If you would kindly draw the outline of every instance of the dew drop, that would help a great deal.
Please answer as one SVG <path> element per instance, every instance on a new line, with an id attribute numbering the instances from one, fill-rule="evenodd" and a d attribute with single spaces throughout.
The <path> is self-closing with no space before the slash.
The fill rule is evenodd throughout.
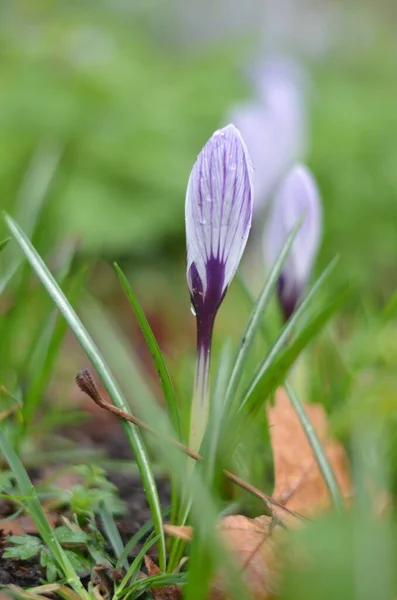
<path id="1" fill-rule="evenodd" d="M 196 316 L 196 313 L 193 303 L 191 303 L 190 309 L 193 316 Z"/>
<path id="2" fill-rule="evenodd" d="M 233 163 L 233 165 L 232 163 L 229 167 L 229 170 L 233 172 L 236 171 L 237 167 L 237 165 Z"/>
<path id="3" fill-rule="evenodd" d="M 205 225 L 207 223 L 206 219 L 202 218 L 201 219 L 200 217 L 199 222 L 201 225 Z"/>
<path id="4" fill-rule="evenodd" d="M 208 203 L 212 203 L 212 198 L 209 194 L 206 198 L 206 200 Z"/>

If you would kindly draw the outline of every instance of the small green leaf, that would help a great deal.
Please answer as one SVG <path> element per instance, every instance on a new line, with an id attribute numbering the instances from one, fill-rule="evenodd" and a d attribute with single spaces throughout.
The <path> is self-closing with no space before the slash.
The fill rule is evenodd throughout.
<path id="1" fill-rule="evenodd" d="M 89 563 L 82 554 L 75 552 L 71 550 L 65 550 L 65 553 L 73 567 L 80 575 L 86 571 Z"/>
<path id="2" fill-rule="evenodd" d="M 73 545 L 84 545 L 90 540 L 90 536 L 81 530 L 75 530 L 63 525 L 55 529 L 55 534 L 58 541 L 61 545 L 65 546 L 70 544 Z"/>
<path id="3" fill-rule="evenodd" d="M 34 536 L 26 535 L 22 536 L 11 536 L 8 541 L 18 545 L 23 545 L 38 546 L 42 545 L 40 539 Z"/>
<path id="4" fill-rule="evenodd" d="M 55 563 L 53 562 L 49 562 L 46 567 L 46 574 L 47 580 L 49 583 L 53 583 L 58 579 L 59 575 L 57 567 Z"/>
<path id="5" fill-rule="evenodd" d="M 11 559 L 17 558 L 21 560 L 26 560 L 31 558 L 36 555 L 38 551 L 37 547 L 32 548 L 31 546 L 16 546 L 14 547 L 9 547 L 3 554 L 3 558 L 13 558 Z"/>
<path id="6" fill-rule="evenodd" d="M 54 583 L 62 574 L 58 568 L 55 560 L 53 556 L 48 548 L 43 548 L 40 557 L 40 565 L 46 568 L 46 578 L 49 583 Z"/>
<path id="7" fill-rule="evenodd" d="M 6 558 L 18 558 L 22 560 L 26 560 L 36 555 L 40 550 L 42 544 L 39 538 L 32 536 L 27 535 L 25 536 L 11 536 L 9 539 L 9 543 L 16 544 L 13 546 L 8 546 L 3 555 Z"/>

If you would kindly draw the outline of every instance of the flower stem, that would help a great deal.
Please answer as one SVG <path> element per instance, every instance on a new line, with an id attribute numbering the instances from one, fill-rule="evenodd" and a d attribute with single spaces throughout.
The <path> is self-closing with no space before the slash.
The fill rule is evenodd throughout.
<path id="1" fill-rule="evenodd" d="M 199 450 L 204 436 L 208 421 L 210 405 L 209 382 L 210 356 L 210 349 L 199 345 L 198 348 L 196 362 L 196 369 L 194 390 L 191 408 L 190 422 L 189 445 L 192 450 L 197 451 Z"/>

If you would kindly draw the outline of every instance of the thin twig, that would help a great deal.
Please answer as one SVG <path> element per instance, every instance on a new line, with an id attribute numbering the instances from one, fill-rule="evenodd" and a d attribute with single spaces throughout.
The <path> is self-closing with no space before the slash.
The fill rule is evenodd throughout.
<path id="1" fill-rule="evenodd" d="M 76 382 L 81 391 L 85 393 L 99 406 L 105 410 L 114 414 L 118 417 L 129 422 L 150 433 L 159 436 L 158 432 L 140 419 L 118 408 L 109 402 L 106 402 L 102 397 L 91 374 L 85 369 L 78 373 L 76 377 Z M 276 500 L 229 471 L 223 469 L 223 474 L 230 480 L 243 489 L 247 491 L 263 501 L 268 505 L 276 506 L 293 516 L 301 520 L 307 520 L 305 517 L 291 510 Z M 165 439 L 191 458 L 196 461 L 203 461 L 204 457 L 176 440 L 167 436 Z"/>

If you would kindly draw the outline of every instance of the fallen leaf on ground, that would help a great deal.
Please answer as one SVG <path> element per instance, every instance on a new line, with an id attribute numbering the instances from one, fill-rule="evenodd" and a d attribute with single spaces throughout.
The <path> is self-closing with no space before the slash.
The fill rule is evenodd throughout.
<path id="1" fill-rule="evenodd" d="M 12 519 L 8 520 L 4 520 L 1 526 L 4 532 L 8 535 L 8 534 L 18 536 L 35 534 L 39 533 L 37 528 L 32 518 L 28 515 L 22 515 Z M 58 518 L 58 515 L 53 513 L 46 513 L 47 520 L 53 528 Z"/>
<path id="2" fill-rule="evenodd" d="M 277 562 L 275 558 L 275 543 L 280 527 L 273 527 L 272 519 L 267 516 L 262 516 L 252 519 L 239 515 L 232 515 L 221 519 L 219 523 L 219 530 L 221 539 L 232 554 L 241 570 L 241 577 L 256 600 L 267 600 L 273 597 L 273 593 L 277 583 Z M 230 597 L 227 592 L 227 574 L 218 573 L 214 580 L 209 598 L 211 600 L 226 600 Z M 186 540 L 192 539 L 193 531 L 191 527 L 181 527 L 165 525 L 164 529 L 170 535 Z"/>
<path id="3" fill-rule="evenodd" d="M 331 498 L 322 474 L 318 466 L 312 449 L 294 409 L 284 389 L 278 389 L 276 393 L 275 406 L 268 406 L 268 417 L 271 441 L 273 450 L 275 475 L 275 486 L 273 497 L 290 509 L 306 516 L 311 516 L 325 510 L 331 506 Z M 305 410 L 319 439 L 322 444 L 344 498 L 349 499 L 352 494 L 352 485 L 346 452 L 340 443 L 329 437 L 328 428 L 328 418 L 322 405 L 318 404 L 305 405 Z M 284 521 L 285 515 L 276 509 L 277 516 Z"/>
<path id="4" fill-rule="evenodd" d="M 174 584 L 151 589 L 150 591 L 152 595 L 155 600 L 179 600 L 182 596 L 181 588 Z M 161 574 L 163 572 L 159 568 L 148 555 L 145 555 L 144 558 L 145 565 L 149 576 L 153 576 Z"/>
<path id="5" fill-rule="evenodd" d="M 193 528 L 190 526 L 177 526 L 169 524 L 164 524 L 163 528 L 164 528 L 165 533 L 173 537 L 176 537 L 182 540 L 187 541 L 191 541 L 193 536 Z"/>

